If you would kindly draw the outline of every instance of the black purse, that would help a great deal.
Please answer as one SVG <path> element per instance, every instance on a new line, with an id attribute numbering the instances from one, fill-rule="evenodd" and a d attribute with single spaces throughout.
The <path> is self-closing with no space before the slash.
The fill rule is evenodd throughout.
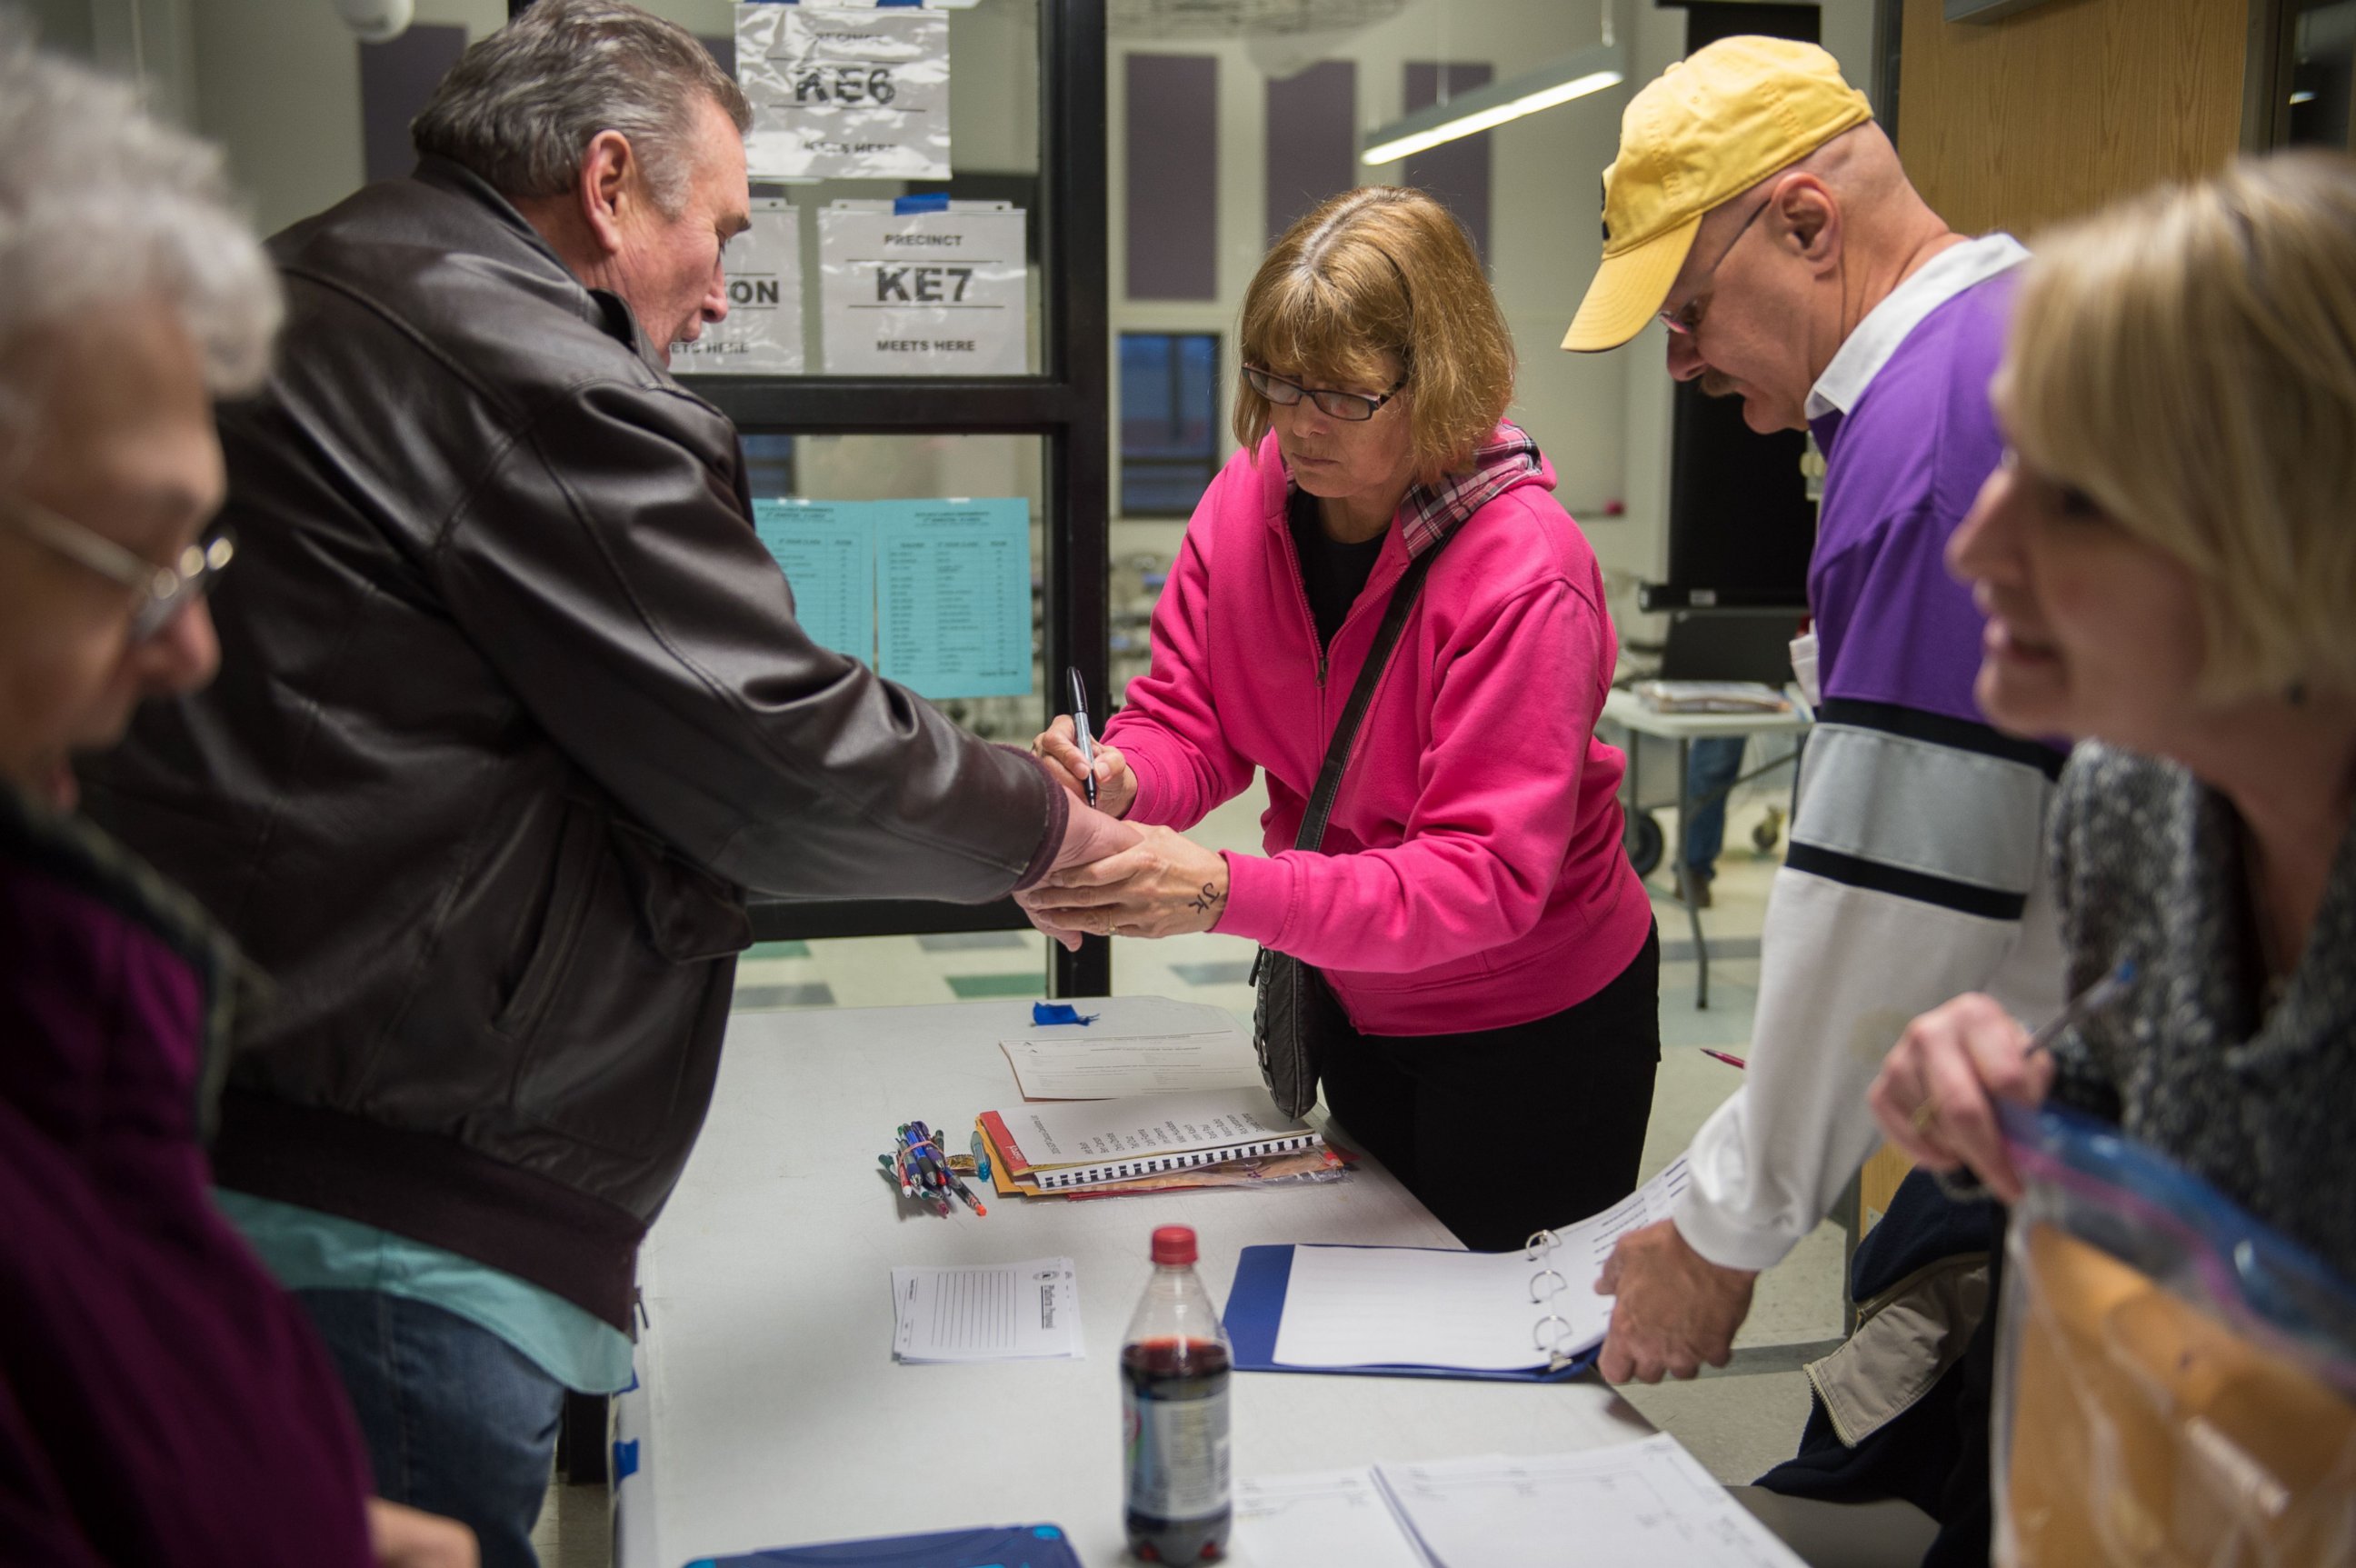
<path id="1" fill-rule="evenodd" d="M 1249 976 L 1255 985 L 1254 1044 L 1266 1083 L 1280 1112 L 1292 1118 L 1303 1115 L 1317 1101 L 1321 1048 L 1340 1010 L 1317 969 L 1292 956 L 1261 947 Z M 1430 566 L 1449 537 L 1444 536 L 1413 560 L 1394 588 L 1383 621 L 1329 745 L 1293 847 L 1299 851 L 1317 852 L 1359 726 Z"/>

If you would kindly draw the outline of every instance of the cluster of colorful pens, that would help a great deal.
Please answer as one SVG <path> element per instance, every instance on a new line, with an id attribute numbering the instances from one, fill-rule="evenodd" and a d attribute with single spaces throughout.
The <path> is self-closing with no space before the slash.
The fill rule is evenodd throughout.
<path id="1" fill-rule="evenodd" d="M 938 1139 L 920 1122 L 912 1122 L 897 1128 L 894 1152 L 878 1155 L 879 1163 L 899 1184 L 903 1196 L 923 1201 L 937 1214 L 945 1216 L 953 1212 L 952 1197 L 984 1216 L 988 1209 L 951 1171 Z"/>

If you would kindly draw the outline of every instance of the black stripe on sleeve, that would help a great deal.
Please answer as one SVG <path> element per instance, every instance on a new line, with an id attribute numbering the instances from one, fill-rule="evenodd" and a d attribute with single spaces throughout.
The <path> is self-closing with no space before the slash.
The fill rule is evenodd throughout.
<path id="1" fill-rule="evenodd" d="M 1787 844 L 1784 863 L 1789 868 L 1845 885 L 1884 893 L 1985 918 L 2015 921 L 2021 920 L 2027 901 L 2026 894 L 2011 893 L 1894 866 L 1795 840 Z"/>
<path id="2" fill-rule="evenodd" d="M 1843 698 L 1825 700 L 1816 709 L 1817 722 L 1874 731 L 1986 755 L 2034 768 L 2051 779 L 2059 779 L 2067 755 L 2041 743 L 2006 736 L 1993 727 L 1902 705 Z"/>

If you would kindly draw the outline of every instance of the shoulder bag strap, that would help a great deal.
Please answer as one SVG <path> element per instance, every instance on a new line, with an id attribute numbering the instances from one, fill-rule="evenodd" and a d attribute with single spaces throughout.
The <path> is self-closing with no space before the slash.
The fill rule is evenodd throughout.
<path id="1" fill-rule="evenodd" d="M 1358 728 L 1430 566 L 1453 533 L 1453 530 L 1414 558 L 1394 588 L 1384 618 L 1333 736 L 1294 845 L 1300 851 L 1318 850 Z"/>

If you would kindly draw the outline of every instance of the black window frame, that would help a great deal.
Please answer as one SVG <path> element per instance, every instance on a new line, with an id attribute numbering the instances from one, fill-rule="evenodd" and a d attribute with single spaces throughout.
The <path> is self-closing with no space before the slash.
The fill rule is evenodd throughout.
<path id="1" fill-rule="evenodd" d="M 1054 672 L 1075 666 L 1101 702 L 1108 678 L 1108 521 L 1112 499 L 1108 269 L 1107 41 L 1104 0 L 1039 0 L 1041 151 L 1037 210 L 1032 214 L 1044 270 L 1041 374 L 1014 377 L 930 378 L 681 376 L 681 381 L 724 412 L 745 435 L 1030 435 L 1044 437 L 1046 454 L 1043 633 L 1045 668 Z M 757 941 L 1029 929 L 1012 898 L 974 906 L 919 900 L 782 901 L 755 898 L 751 918 Z M 1108 995 L 1111 975 L 1109 940 L 1089 937 L 1076 954 L 1050 942 L 1046 992 L 1055 996 Z M 1042 723 L 1056 709 L 1058 682 L 1042 693 Z"/>

